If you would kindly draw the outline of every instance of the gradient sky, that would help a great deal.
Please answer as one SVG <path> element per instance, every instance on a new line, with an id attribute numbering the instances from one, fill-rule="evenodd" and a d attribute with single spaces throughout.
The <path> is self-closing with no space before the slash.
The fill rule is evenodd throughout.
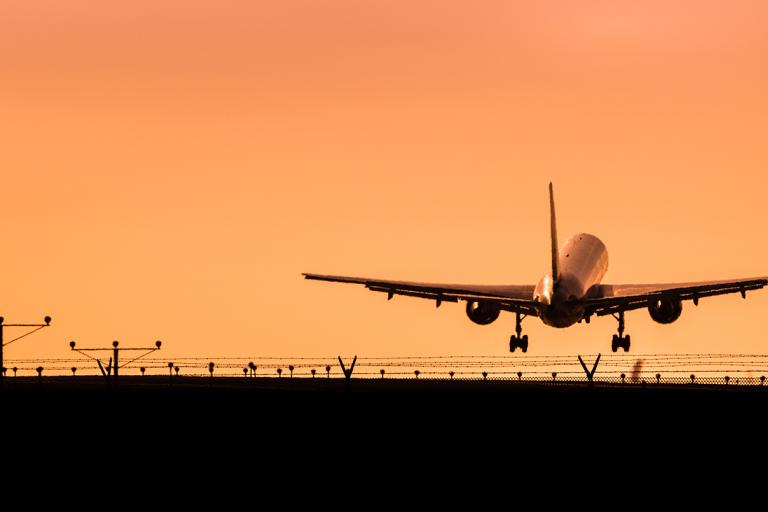
<path id="1" fill-rule="evenodd" d="M 767 275 L 768 161 L 768 7 L 763 1 L 415 1 L 292 0 L 265 2 L 238 0 L 163 1 L 5 0 L 0 5 L 0 161 L 3 255 L 0 312 L 8 322 L 35 321 L 52 314 L 55 326 L 7 348 L 6 358 L 69 356 L 69 339 L 83 346 L 108 344 L 113 338 L 132 346 L 162 339 L 167 356 L 265 356 L 506 354 L 515 319 L 509 313 L 485 328 L 469 322 L 461 305 L 397 298 L 392 301 L 358 287 L 303 281 L 301 271 L 440 282 L 533 284 L 547 271 L 549 254 L 547 183 L 554 180 L 561 238 L 583 230 L 601 237 L 612 258 L 605 282 L 670 282 Z M 698 309 L 686 302 L 681 320 L 667 327 L 654 323 L 644 310 L 627 314 L 633 352 L 768 353 L 764 324 L 768 290 L 741 299 L 738 295 L 702 300 Z M 616 321 L 603 318 L 560 331 L 529 318 L 523 325 L 531 340 L 529 355 L 608 352 Z"/>

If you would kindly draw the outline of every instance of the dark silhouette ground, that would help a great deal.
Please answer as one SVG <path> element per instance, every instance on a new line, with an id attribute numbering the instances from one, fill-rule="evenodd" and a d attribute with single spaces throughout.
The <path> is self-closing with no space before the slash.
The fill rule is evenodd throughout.
<path id="1" fill-rule="evenodd" d="M 353 379 L 347 384 L 344 379 L 193 377 L 145 377 L 125 376 L 108 387 L 102 377 L 79 377 L 7 378 L 2 393 L 3 416 L 31 426 L 64 421 L 69 425 L 90 427 L 101 423 L 118 430 L 145 421 L 181 429 L 194 425 L 204 425 L 214 430 L 263 429 L 321 431 L 337 433 L 358 422 L 364 422 L 371 432 L 393 425 L 444 429 L 457 427 L 480 432 L 485 428 L 532 434 L 533 420 L 537 430 L 558 429 L 579 420 L 581 425 L 612 429 L 621 421 L 621 430 L 691 428 L 723 422 L 759 422 L 768 405 L 768 386 L 715 386 L 651 384 L 597 384 L 591 389 L 583 382 L 546 382 L 431 380 Z"/>
<path id="2" fill-rule="evenodd" d="M 7 378 L 2 393 L 3 460 L 54 464 L 58 468 L 85 464 L 91 476 L 186 475 L 204 479 L 244 479 L 252 486 L 257 475 L 289 482 L 320 480 L 343 488 L 353 479 L 368 481 L 375 476 L 388 486 L 404 484 L 397 480 L 405 471 L 414 485 L 427 473 L 471 475 L 480 478 L 517 478 L 516 473 L 590 476 L 597 466 L 620 480 L 624 471 L 650 467 L 716 471 L 717 460 L 738 464 L 736 457 L 752 457 L 768 434 L 764 413 L 768 406 L 768 388 L 679 385 L 597 385 L 591 389 L 584 383 L 536 383 L 511 381 L 383 380 L 337 379 L 146 377 L 124 376 L 116 387 L 107 388 L 102 377 Z"/>

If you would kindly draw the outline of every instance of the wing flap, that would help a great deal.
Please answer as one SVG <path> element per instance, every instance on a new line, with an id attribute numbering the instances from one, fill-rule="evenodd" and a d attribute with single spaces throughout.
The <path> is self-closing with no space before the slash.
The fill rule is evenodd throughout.
<path id="1" fill-rule="evenodd" d="M 502 309 L 534 316 L 538 316 L 537 303 L 532 300 L 534 286 L 526 285 L 472 285 L 450 284 L 420 283 L 416 282 L 383 280 L 355 277 L 312 274 L 303 274 L 306 279 L 355 284 L 360 284 L 372 291 L 387 293 L 389 298 L 396 295 L 435 300 L 438 306 L 443 302 L 474 301 L 482 301 L 493 302 L 499 305 Z"/>
<path id="2" fill-rule="evenodd" d="M 701 298 L 734 293 L 741 293 L 744 297 L 748 291 L 761 289 L 768 284 L 768 277 L 689 283 L 676 283 L 639 285 L 635 284 L 625 285 L 599 285 L 593 293 L 593 298 L 583 301 L 588 314 L 594 314 L 600 316 L 647 307 L 657 300 L 666 297 L 674 297 L 680 300 L 693 300 L 696 304 Z"/>

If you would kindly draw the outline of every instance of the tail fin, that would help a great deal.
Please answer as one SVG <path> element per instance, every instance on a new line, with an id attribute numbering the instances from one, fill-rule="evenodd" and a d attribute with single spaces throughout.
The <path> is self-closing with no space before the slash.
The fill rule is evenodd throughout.
<path id="1" fill-rule="evenodd" d="M 550 181 L 549 185 L 550 205 L 551 237 L 552 274 L 552 278 L 555 283 L 559 277 L 558 261 L 559 263 L 559 250 L 558 246 L 556 222 L 555 207 L 553 185 Z"/>

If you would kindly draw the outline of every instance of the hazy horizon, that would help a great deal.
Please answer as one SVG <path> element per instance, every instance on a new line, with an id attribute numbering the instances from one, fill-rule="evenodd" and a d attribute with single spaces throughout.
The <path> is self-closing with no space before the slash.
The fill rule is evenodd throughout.
<path id="1" fill-rule="evenodd" d="M 6 348 L 5 359 L 68 357 L 70 339 L 82 346 L 142 346 L 163 340 L 163 356 L 300 356 L 507 355 L 515 315 L 505 313 L 491 326 L 477 326 L 467 318 L 463 306 L 375 294 L 358 287 L 304 281 L 302 271 L 418 281 L 490 284 L 535 284 L 549 267 L 547 182 L 554 181 L 561 243 L 577 232 L 591 232 L 606 243 L 611 261 L 604 283 L 703 281 L 767 275 L 768 161 L 765 128 L 768 117 L 768 5 L 757 1 L 543 2 L 504 1 L 366 4 L 349 0 L 265 2 L 229 1 L 98 3 L 45 1 L 0 4 L 0 44 L 5 70 L 0 82 L 3 263 L 0 313 L 8 323 L 37 322 L 51 314 L 52 327 Z M 685 302 L 681 318 L 672 325 L 656 325 L 644 309 L 626 314 L 633 353 L 768 353 L 763 327 L 768 290 L 702 299 L 698 307 Z M 616 322 L 608 317 L 560 331 L 532 317 L 523 323 L 531 355 L 609 352 Z"/>

